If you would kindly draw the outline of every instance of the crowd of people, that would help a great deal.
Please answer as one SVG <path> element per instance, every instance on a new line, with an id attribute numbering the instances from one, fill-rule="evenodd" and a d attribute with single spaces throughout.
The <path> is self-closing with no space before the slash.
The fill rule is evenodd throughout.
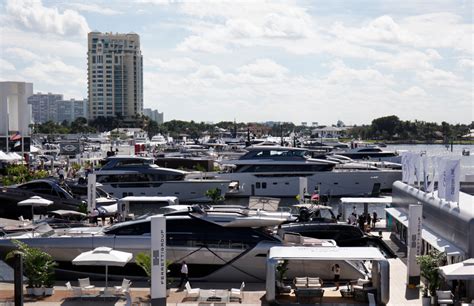
<path id="1" fill-rule="evenodd" d="M 373 211 L 372 215 L 369 213 L 363 214 L 359 214 L 358 216 L 356 208 L 354 205 L 353 210 L 353 211 L 349 216 L 347 220 L 348 224 L 357 225 L 361 230 L 366 232 L 373 228 L 375 228 L 376 224 L 379 220 L 378 216 L 376 212 L 377 211 Z"/>

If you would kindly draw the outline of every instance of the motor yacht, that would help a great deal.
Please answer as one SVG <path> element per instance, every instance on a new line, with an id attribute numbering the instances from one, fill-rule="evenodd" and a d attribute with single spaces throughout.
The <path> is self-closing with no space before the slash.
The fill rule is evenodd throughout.
<path id="1" fill-rule="evenodd" d="M 236 160 L 222 160 L 221 164 L 233 166 L 230 171 L 222 173 L 206 173 L 207 178 L 231 180 L 233 185 L 239 185 L 226 195 L 228 196 L 243 197 L 254 196 L 277 197 L 293 197 L 305 191 L 319 190 L 319 195 L 332 196 L 362 196 L 372 194 L 374 190 L 390 191 L 392 187 L 393 182 L 401 179 L 401 170 L 382 169 L 365 165 L 359 166 L 355 168 L 346 166 L 341 168 L 341 161 L 318 158 L 312 158 L 310 153 L 307 149 L 284 147 L 253 146 L 248 148 L 248 152 Z"/>
<path id="2" fill-rule="evenodd" d="M 378 146 L 374 146 L 370 145 L 371 146 L 354 147 L 356 148 L 349 149 L 342 151 L 337 152 L 337 154 L 341 155 L 357 160 L 383 161 L 388 162 L 396 163 L 401 164 L 401 156 L 397 152 L 393 151 L 384 150 Z"/>
<path id="3" fill-rule="evenodd" d="M 167 141 L 163 135 L 159 134 L 154 136 L 153 136 L 150 141 L 150 145 L 153 146 L 163 146 L 167 145 Z"/>
<path id="4" fill-rule="evenodd" d="M 205 196 L 206 190 L 218 188 L 223 195 L 228 189 L 230 181 L 222 179 L 216 180 L 205 180 L 198 178 L 188 178 L 188 172 L 175 169 L 160 167 L 154 164 L 154 160 L 151 158 L 127 156 L 115 156 L 107 158 L 105 166 L 95 172 L 97 182 L 102 184 L 102 188 L 111 195 L 117 197 L 122 198 L 126 196 L 175 196 L 179 198 L 180 202 L 208 202 L 209 198 Z"/>

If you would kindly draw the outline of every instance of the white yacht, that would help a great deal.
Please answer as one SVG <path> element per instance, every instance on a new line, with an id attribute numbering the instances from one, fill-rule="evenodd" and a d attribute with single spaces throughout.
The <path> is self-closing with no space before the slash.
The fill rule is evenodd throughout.
<path id="1" fill-rule="evenodd" d="M 163 135 L 159 134 L 154 136 L 153 136 L 150 141 L 150 145 L 153 146 L 163 146 L 167 145 L 167 141 L 165 137 Z"/>
<path id="2" fill-rule="evenodd" d="M 303 245 L 337 247 L 333 240 L 308 239 L 297 234 L 286 233 L 283 240 L 278 236 L 266 230 L 248 227 L 243 223 L 239 226 L 223 226 L 225 222 L 219 223 L 213 222 L 203 214 L 187 212 L 179 212 L 166 215 L 166 226 L 167 260 L 171 262 L 171 276 L 178 276 L 180 264 L 184 259 L 189 267 L 191 279 L 213 281 L 264 282 L 266 273 L 265 263 L 269 249 L 274 246 L 289 245 Z M 63 270 L 70 278 L 73 272 L 91 276 L 99 276 L 96 267 L 76 266 L 71 264 L 72 259 L 81 253 L 99 246 L 107 246 L 119 250 L 131 252 L 135 255 L 142 252 L 150 252 L 150 217 L 141 219 L 119 223 L 105 228 L 92 227 L 86 228 L 75 228 L 60 234 L 51 229 L 37 230 L 33 233 L 7 236 L 0 238 L 0 255 L 4 255 L 15 247 L 10 239 L 21 240 L 30 246 L 38 248 L 49 253 L 58 264 L 58 269 Z M 109 271 L 111 275 L 144 276 L 133 262 L 122 268 L 113 268 Z M 343 266 L 344 277 L 348 279 L 363 277 L 365 273 L 349 262 Z M 308 271 L 320 271 L 324 266 L 307 266 Z M 234 222 L 229 216 L 228 222 Z"/>
<path id="3" fill-rule="evenodd" d="M 232 186 L 236 186 L 228 196 L 237 196 L 294 197 L 302 192 L 302 188 L 309 192 L 318 189 L 321 195 L 334 196 L 364 196 L 379 190 L 391 190 L 393 182 L 401 179 L 401 170 L 380 169 L 366 165 L 351 168 L 347 163 L 344 167 L 337 166 L 342 163 L 336 160 L 312 158 L 309 151 L 305 149 L 286 147 L 277 147 L 257 146 L 247 148 L 249 152 L 235 160 L 228 160 L 221 163 L 233 165 L 232 171 L 225 173 L 207 173 L 209 178 L 232 180 Z"/>
<path id="4" fill-rule="evenodd" d="M 378 146 L 370 145 L 365 146 L 361 146 L 349 149 L 343 151 L 337 152 L 337 154 L 345 156 L 355 160 L 364 160 L 377 161 L 381 162 L 382 161 L 396 163 L 401 163 L 401 157 L 396 151 L 392 151 L 384 150 Z"/>
<path id="5" fill-rule="evenodd" d="M 209 198 L 205 196 L 207 190 L 216 188 L 220 190 L 223 196 L 228 189 L 230 181 L 226 180 L 205 180 L 198 178 L 187 178 L 188 172 L 174 169 L 160 167 L 154 164 L 152 158 L 125 156 L 114 156 L 108 158 L 106 164 L 99 170 L 95 171 L 97 183 L 101 183 L 104 190 L 113 196 L 118 198 L 122 198 L 126 196 L 175 196 L 179 198 L 180 202 L 209 202 Z"/>

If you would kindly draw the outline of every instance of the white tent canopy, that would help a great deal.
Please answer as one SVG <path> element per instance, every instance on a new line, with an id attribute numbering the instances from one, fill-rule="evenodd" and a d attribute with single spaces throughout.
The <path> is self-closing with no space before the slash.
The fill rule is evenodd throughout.
<path id="1" fill-rule="evenodd" d="M 11 161 L 11 159 L 7 154 L 2 151 L 0 151 L 0 160 L 3 161 Z"/>
<path id="2" fill-rule="evenodd" d="M 45 207 L 53 204 L 54 202 L 50 200 L 45 199 L 39 196 L 33 196 L 28 199 L 18 202 L 17 206 L 31 206 L 32 218 L 33 221 L 34 211 L 34 207 Z"/>
<path id="3" fill-rule="evenodd" d="M 125 252 L 114 250 L 108 247 L 98 247 L 93 250 L 82 253 L 72 260 L 73 265 L 81 265 L 106 266 L 106 289 L 108 286 L 108 266 L 118 266 L 122 267 L 130 261 L 133 257 L 132 253 Z"/>
<path id="4" fill-rule="evenodd" d="M 474 280 L 474 258 L 470 258 L 462 262 L 444 266 L 439 268 L 440 274 L 447 280 Z"/>

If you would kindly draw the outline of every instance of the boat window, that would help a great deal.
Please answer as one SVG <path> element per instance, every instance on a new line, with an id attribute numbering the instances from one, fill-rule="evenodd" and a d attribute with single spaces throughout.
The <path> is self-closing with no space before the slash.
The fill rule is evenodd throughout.
<path id="1" fill-rule="evenodd" d="M 152 160 L 142 159 L 126 159 L 128 160 L 123 160 L 119 161 L 116 163 L 116 167 L 131 167 L 143 165 L 147 165 L 152 164 Z"/>
<path id="2" fill-rule="evenodd" d="M 360 149 L 359 152 L 380 152 L 383 150 L 376 148 L 366 148 L 364 149 Z"/>
<path id="3" fill-rule="evenodd" d="M 262 184 L 262 189 L 266 189 L 267 188 L 267 184 L 268 183 L 264 182 Z"/>
<path id="4" fill-rule="evenodd" d="M 302 165 L 253 165 L 246 167 L 242 167 L 235 170 L 241 172 L 271 172 L 269 173 L 278 172 L 311 172 L 331 170 L 335 166 L 332 164 L 304 164 Z"/>

